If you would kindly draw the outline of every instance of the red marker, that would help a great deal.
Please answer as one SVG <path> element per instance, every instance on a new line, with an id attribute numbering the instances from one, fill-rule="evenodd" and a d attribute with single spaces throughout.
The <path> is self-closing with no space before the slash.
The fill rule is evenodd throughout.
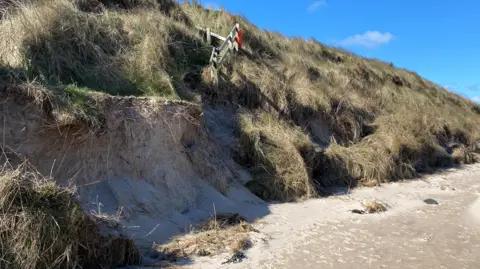
<path id="1" fill-rule="evenodd" d="M 242 33 L 243 33 L 242 29 L 239 29 L 237 32 L 236 40 L 238 44 L 238 48 L 241 49 L 242 45 Z"/>

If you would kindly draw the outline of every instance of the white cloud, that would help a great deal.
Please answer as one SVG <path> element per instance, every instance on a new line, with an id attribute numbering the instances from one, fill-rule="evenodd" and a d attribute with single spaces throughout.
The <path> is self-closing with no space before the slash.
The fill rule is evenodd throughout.
<path id="1" fill-rule="evenodd" d="M 308 7 L 307 10 L 309 13 L 313 13 L 314 12 L 319 8 L 326 5 L 326 1 L 324 0 L 313 1 Z"/>
<path id="2" fill-rule="evenodd" d="M 391 41 L 395 39 L 394 35 L 388 32 L 383 33 L 376 31 L 368 31 L 363 34 L 359 34 L 351 36 L 339 42 L 340 45 L 345 47 L 350 46 L 362 46 L 368 48 L 374 48 L 383 45 L 387 44 Z"/>
<path id="3" fill-rule="evenodd" d="M 471 97 L 470 99 L 475 102 L 480 103 L 480 96 L 473 96 L 475 97 Z"/>

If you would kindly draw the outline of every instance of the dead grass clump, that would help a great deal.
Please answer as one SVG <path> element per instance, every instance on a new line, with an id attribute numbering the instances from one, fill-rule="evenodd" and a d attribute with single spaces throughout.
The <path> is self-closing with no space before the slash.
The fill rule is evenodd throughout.
<path id="1" fill-rule="evenodd" d="M 154 246 L 159 252 L 166 253 L 167 257 L 178 258 L 182 258 L 196 256 L 207 256 L 219 254 L 228 251 L 232 253 L 236 253 L 249 247 L 250 238 L 249 233 L 256 230 L 248 223 L 241 218 L 238 214 L 231 214 L 233 215 L 215 216 L 207 221 L 196 230 L 194 230 L 189 234 L 177 237 L 167 244 Z"/>
<path id="2" fill-rule="evenodd" d="M 74 199 L 74 192 L 70 189 L 57 187 L 55 182 L 44 178 L 35 171 L 29 170 L 27 164 L 23 164 L 16 170 L 2 170 L 0 174 L 0 240 L 2 244 L 0 251 L 0 267 L 16 269 L 31 268 L 72 268 L 126 265 L 138 263 L 140 259 L 138 251 L 131 240 L 125 238 L 104 236 L 100 232 L 96 222 L 85 214 Z"/>
<path id="3" fill-rule="evenodd" d="M 354 186 L 358 184 L 365 186 L 375 186 L 387 181 L 394 180 L 411 178 L 415 177 L 417 173 L 412 160 L 413 156 L 404 156 L 405 142 L 401 139 L 407 137 L 394 133 L 383 133 L 380 129 L 378 132 L 349 147 L 340 145 L 334 141 L 330 145 L 325 151 L 327 166 L 324 173 L 325 181 L 343 185 Z"/>
<path id="4" fill-rule="evenodd" d="M 213 217 L 211 218 L 201 225 L 201 230 L 204 231 L 223 229 L 244 223 L 246 223 L 245 219 L 243 218 L 238 214 L 220 214 Z"/>
<path id="5" fill-rule="evenodd" d="M 386 181 L 411 178 L 415 177 L 418 172 L 428 172 L 437 167 L 442 167 L 458 163 L 468 163 L 474 160 L 473 155 L 469 154 L 466 147 L 462 146 L 458 148 L 451 154 L 447 145 L 452 141 L 456 141 L 461 145 L 467 145 L 475 141 L 477 131 L 472 122 L 475 118 L 459 119 L 455 111 L 443 112 L 425 102 L 424 106 L 414 107 L 409 109 L 390 107 L 394 112 L 378 116 L 374 122 L 375 132 L 352 145 L 340 145 L 334 142 L 325 151 L 329 165 L 323 176 L 332 181 L 342 184 L 342 180 L 349 180 L 343 184 L 356 185 L 349 182 L 356 182 L 368 186 L 377 185 Z M 421 103 L 420 98 L 416 101 Z M 399 97 L 400 101 L 404 97 Z"/>
<path id="6" fill-rule="evenodd" d="M 453 159 L 456 164 L 470 164 L 475 162 L 476 160 L 475 156 L 473 152 L 464 146 L 462 144 L 461 146 L 453 149 L 452 156 Z"/>
<path id="7" fill-rule="evenodd" d="M 290 127 L 279 119 L 275 119 L 267 114 L 261 114 L 257 116 L 253 116 L 246 114 L 242 114 L 239 119 L 240 143 L 244 155 L 240 157 L 240 161 L 252 169 L 254 176 L 254 180 L 247 183 L 247 187 L 258 196 L 264 199 L 270 200 L 291 201 L 303 197 L 311 197 L 315 195 L 314 184 L 311 178 L 311 172 L 307 167 L 304 159 L 302 155 L 302 151 L 307 152 L 311 144 L 309 138 L 298 129 Z"/>
<path id="8" fill-rule="evenodd" d="M 384 179 L 388 178 L 394 164 L 392 159 L 387 152 L 383 151 L 378 147 L 370 143 L 360 144 L 349 147 L 342 146 L 334 142 L 327 148 L 326 152 L 328 167 L 326 167 L 325 177 L 325 181 L 331 184 L 335 184 L 344 185 L 352 187 L 357 185 L 359 183 L 372 186 L 380 184 Z"/>
<path id="9" fill-rule="evenodd" d="M 374 213 L 378 213 L 387 211 L 387 206 L 384 204 L 376 200 L 364 200 L 362 203 L 365 208 L 366 213 L 372 214 Z"/>

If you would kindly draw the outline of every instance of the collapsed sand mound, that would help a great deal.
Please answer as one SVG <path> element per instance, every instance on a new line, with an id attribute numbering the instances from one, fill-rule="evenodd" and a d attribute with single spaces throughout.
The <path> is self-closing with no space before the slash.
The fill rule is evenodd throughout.
<path id="1" fill-rule="evenodd" d="M 263 204 L 261 200 L 252 195 L 240 184 L 235 183 L 234 178 L 243 171 L 232 163 L 224 161 L 229 155 L 219 151 L 203 132 L 201 108 L 190 103 L 169 101 L 152 98 L 118 98 L 110 97 L 98 101 L 105 103 L 104 121 L 102 127 L 93 133 L 83 124 L 58 125 L 55 120 L 55 111 L 46 112 L 33 104 L 26 97 L 10 92 L 5 92 L 2 97 L 3 101 L 0 132 L 4 134 L 3 147 L 26 157 L 42 174 L 52 176 L 60 186 L 76 185 L 79 200 L 84 210 L 101 217 L 118 219 L 140 247 L 151 247 L 152 242 L 162 242 L 174 234 L 186 231 L 193 222 L 210 217 L 214 212 L 239 212 L 243 202 Z M 255 216 L 265 214 L 260 211 L 250 214 Z"/>

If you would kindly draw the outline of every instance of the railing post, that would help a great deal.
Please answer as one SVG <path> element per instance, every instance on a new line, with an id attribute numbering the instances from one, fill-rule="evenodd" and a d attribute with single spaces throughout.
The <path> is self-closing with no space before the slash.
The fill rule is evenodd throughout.
<path id="1" fill-rule="evenodd" d="M 207 42 L 210 46 L 212 44 L 211 41 L 211 32 L 210 28 L 207 28 L 206 31 L 207 38 Z"/>
<path id="2" fill-rule="evenodd" d="M 225 58 L 229 62 L 229 54 L 235 54 L 234 51 L 238 52 L 242 45 L 242 34 L 239 23 L 236 23 L 231 31 L 226 38 L 223 37 L 215 33 L 211 32 L 211 29 L 209 28 L 204 29 L 200 27 L 195 27 L 198 29 L 206 33 L 206 40 L 209 45 L 212 45 L 212 36 L 219 39 L 223 41 L 223 42 L 218 48 L 214 46 L 211 54 L 210 61 L 210 65 L 212 82 L 216 85 L 218 85 L 218 68 L 222 63 Z"/>

